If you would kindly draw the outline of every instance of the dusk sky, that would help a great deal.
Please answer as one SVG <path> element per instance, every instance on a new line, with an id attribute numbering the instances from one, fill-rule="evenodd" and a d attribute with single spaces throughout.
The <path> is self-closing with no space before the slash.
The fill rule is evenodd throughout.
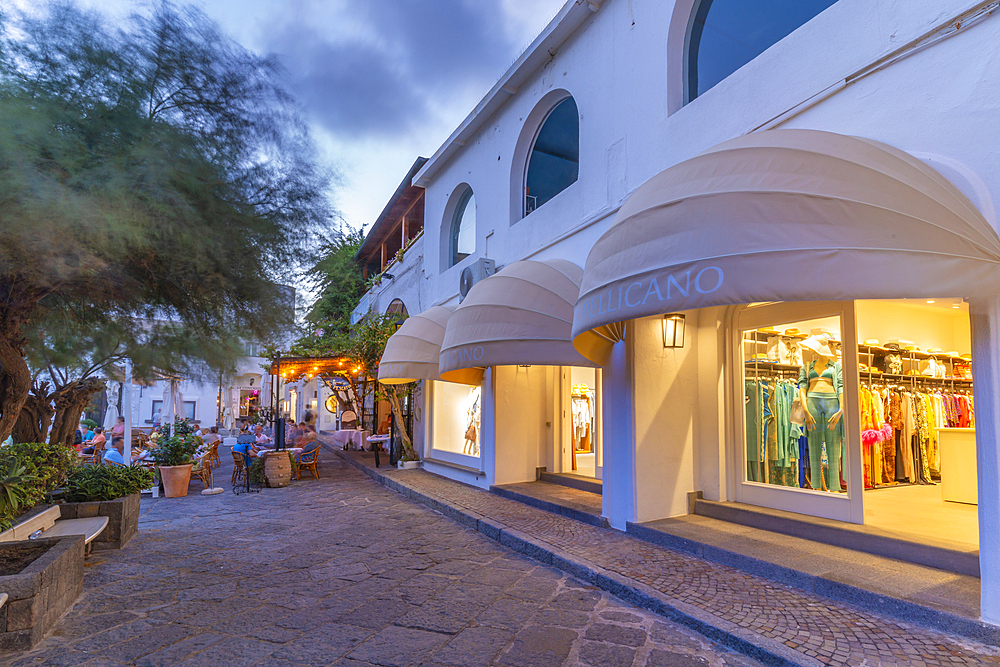
<path id="1" fill-rule="evenodd" d="M 565 0 L 223 0 L 206 0 L 192 3 L 202 9 L 236 40 L 256 52 L 279 54 L 291 77 L 289 83 L 305 108 L 323 158 L 341 174 L 333 192 L 336 206 L 348 224 L 367 228 L 374 221 L 418 154 L 429 157 L 563 5 Z M 126 0 L 79 0 L 81 4 L 119 17 L 129 14 L 137 4 Z"/>

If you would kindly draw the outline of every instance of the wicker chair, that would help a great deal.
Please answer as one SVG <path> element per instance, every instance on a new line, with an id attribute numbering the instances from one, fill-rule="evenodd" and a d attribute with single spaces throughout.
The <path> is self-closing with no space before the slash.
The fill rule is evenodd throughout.
<path id="1" fill-rule="evenodd" d="M 318 468 L 318 457 L 320 450 L 319 446 L 311 452 L 300 453 L 297 469 L 296 480 L 301 479 L 303 469 L 308 469 L 315 479 L 319 479 Z"/>
<path id="2" fill-rule="evenodd" d="M 87 464 L 94 465 L 103 465 L 103 456 L 106 443 L 100 443 L 94 447 L 93 453 L 89 454 L 80 454 L 80 462 L 85 465 Z"/>
<path id="3" fill-rule="evenodd" d="M 217 467 L 221 467 L 221 460 L 218 453 L 218 446 L 221 440 L 216 440 L 211 446 L 207 456 L 208 461 L 213 464 Z"/>
<path id="4" fill-rule="evenodd" d="M 210 461 L 211 453 L 210 451 L 203 456 L 195 461 L 192 471 L 192 476 L 198 477 L 202 482 L 206 489 L 213 488 L 212 470 Z"/>
<path id="5" fill-rule="evenodd" d="M 232 475 L 231 484 L 235 485 L 239 480 L 243 479 L 247 472 L 244 455 L 238 452 L 234 451 L 232 452 L 234 463 L 234 467 Z"/>

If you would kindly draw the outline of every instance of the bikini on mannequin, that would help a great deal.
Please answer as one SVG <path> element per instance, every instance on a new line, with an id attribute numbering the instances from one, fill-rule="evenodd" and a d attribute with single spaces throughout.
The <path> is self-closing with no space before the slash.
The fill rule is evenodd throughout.
<path id="1" fill-rule="evenodd" d="M 803 365 L 800 370 L 798 384 L 801 403 L 806 408 L 805 417 L 809 447 L 810 471 L 809 481 L 812 489 L 842 492 L 840 473 L 842 450 L 842 425 L 843 409 L 842 368 L 830 346 L 830 339 L 824 335 L 815 335 L 800 343 L 800 347 L 811 350 L 819 358 Z M 826 477 L 822 473 L 822 450 L 825 443 L 828 459 L 828 469 Z"/>

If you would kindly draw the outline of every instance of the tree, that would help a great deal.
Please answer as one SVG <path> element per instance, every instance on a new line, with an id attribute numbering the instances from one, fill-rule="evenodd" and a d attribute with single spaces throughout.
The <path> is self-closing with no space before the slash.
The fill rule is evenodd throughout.
<path id="1" fill-rule="evenodd" d="M 363 273 L 355 258 L 364 238 L 362 230 L 348 228 L 326 243 L 321 253 L 321 258 L 308 270 L 307 275 L 319 291 L 319 295 L 309 311 L 307 319 L 311 324 L 322 327 L 324 331 L 346 333 L 350 326 L 350 317 L 366 290 Z"/>
<path id="2" fill-rule="evenodd" d="M 401 401 L 415 392 L 418 383 L 399 385 L 385 385 L 377 381 L 379 363 L 388 340 L 398 329 L 401 315 L 394 313 L 370 314 L 354 325 L 350 326 L 347 333 L 317 330 L 301 338 L 291 349 L 292 356 L 329 356 L 342 355 L 352 360 L 361 375 L 373 384 L 376 399 L 385 399 L 389 404 L 399 434 L 403 442 L 404 460 L 418 460 L 412 444 L 412 438 L 403 419 Z M 355 387 L 354 381 L 348 373 L 348 378 Z M 362 402 L 367 393 L 360 394 Z"/>
<path id="3" fill-rule="evenodd" d="M 33 383 L 24 356 L 31 323 L 64 315 L 99 330 L 113 325 L 137 341 L 149 322 L 169 322 L 182 331 L 189 347 L 205 346 L 233 331 L 266 342 L 291 314 L 273 283 L 296 268 L 296 259 L 314 233 L 327 225 L 331 214 L 323 192 L 329 180 L 316 166 L 309 139 L 291 96 L 281 85 L 282 73 L 275 59 L 258 57 L 228 39 L 197 9 L 178 9 L 165 1 L 148 13 L 135 16 L 125 30 L 109 31 L 100 16 L 60 4 L 39 17 L 21 17 L 16 29 L 0 34 L 0 440 L 9 434 Z"/>

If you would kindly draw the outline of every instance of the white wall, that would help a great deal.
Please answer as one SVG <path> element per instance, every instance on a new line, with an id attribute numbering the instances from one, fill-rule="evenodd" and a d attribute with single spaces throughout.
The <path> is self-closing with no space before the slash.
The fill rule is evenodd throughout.
<path id="1" fill-rule="evenodd" d="M 554 414 L 554 395 L 559 367 L 533 366 L 526 368 L 511 366 L 494 367 L 494 402 L 496 419 L 493 485 L 508 484 L 535 480 L 537 467 L 546 466 L 546 453 L 552 450 L 557 437 L 556 430 L 558 426 Z"/>
<path id="2" fill-rule="evenodd" d="M 634 521 L 642 522 L 687 513 L 687 493 L 695 490 L 695 442 L 698 436 L 699 411 L 698 372 L 698 336 L 689 337 L 684 348 L 663 348 L 662 318 L 652 317 L 634 321 L 633 355 L 635 392 L 635 424 L 636 508 Z M 698 311 L 691 311 L 686 314 L 686 326 L 696 329 L 698 325 Z"/>
<path id="3" fill-rule="evenodd" d="M 961 353 L 971 353 L 971 342 L 970 321 L 967 304 L 962 304 L 960 308 L 940 307 L 918 303 L 901 303 L 897 301 L 869 300 L 856 302 L 859 342 L 873 338 L 883 343 L 895 338 L 914 341 L 915 345 L 925 351 L 936 346 L 945 352 L 954 351 Z"/>

